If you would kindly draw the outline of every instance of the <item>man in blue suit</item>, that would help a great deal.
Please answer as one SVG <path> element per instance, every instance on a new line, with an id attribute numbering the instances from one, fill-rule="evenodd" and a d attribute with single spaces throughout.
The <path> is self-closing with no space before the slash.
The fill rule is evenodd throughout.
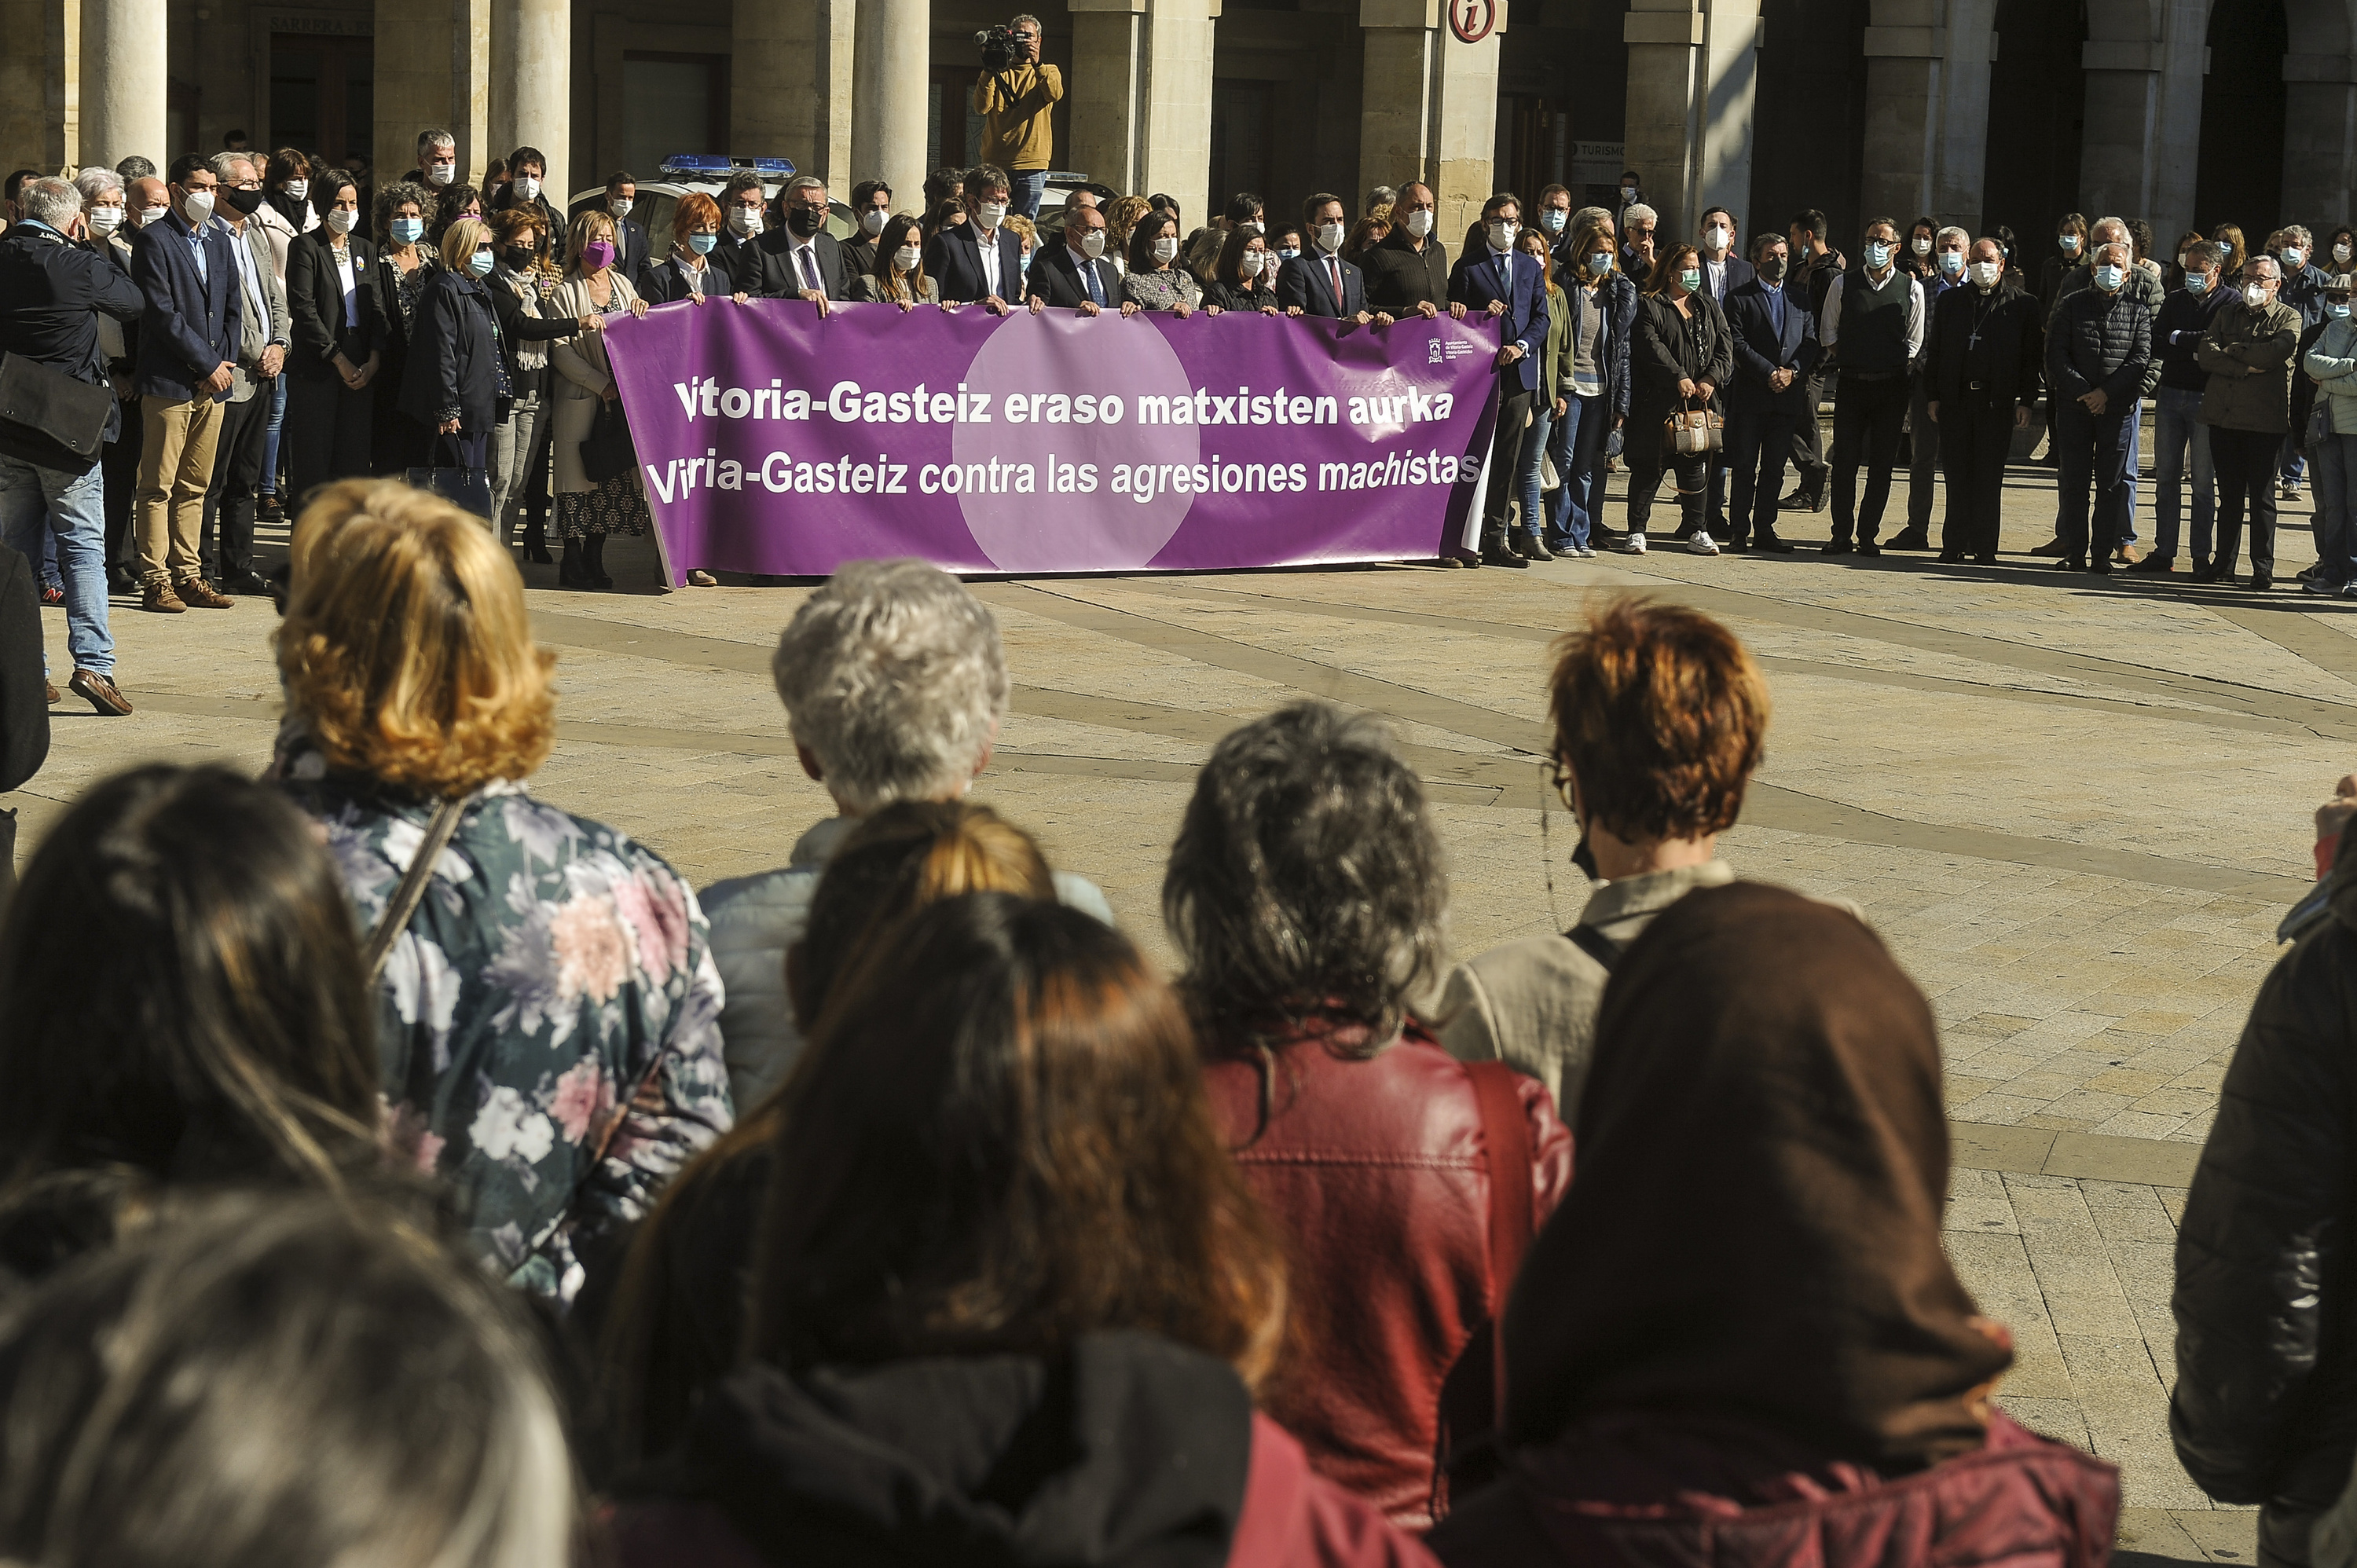
<path id="1" fill-rule="evenodd" d="M 937 283 L 943 306 L 980 300 L 992 314 L 1007 314 L 1009 300 L 1022 300 L 1026 294 L 1019 237 L 1005 226 L 1012 187 L 1006 173 L 994 165 L 981 164 L 968 172 L 963 185 L 963 203 L 969 219 L 965 223 L 944 225 L 925 248 L 922 263 L 926 274 Z"/>
<path id="2" fill-rule="evenodd" d="M 1735 377 L 1727 391 L 1727 465 L 1733 476 L 1727 550 L 1790 553 L 1793 547 L 1775 532 L 1781 476 L 1796 429 L 1808 413 L 1808 378 L 1822 355 L 1807 299 L 1788 295 L 1783 287 L 1789 266 L 1789 246 L 1784 237 L 1767 231 L 1753 242 L 1753 278 L 1728 290 L 1723 307 L 1734 338 Z"/>
<path id="3" fill-rule="evenodd" d="M 178 614 L 188 607 L 231 608 L 235 601 L 213 590 L 202 578 L 199 549 L 204 497 L 210 485 L 242 335 L 242 295 L 231 233 L 211 220 L 220 182 L 205 158 L 185 154 L 169 168 L 168 213 L 141 228 L 134 242 L 132 276 L 144 298 L 136 369 L 143 427 L 135 534 L 145 610 Z"/>
<path id="4" fill-rule="evenodd" d="M 1539 257 L 1517 253 L 1521 210 L 1518 197 L 1501 192 L 1490 198 L 1481 213 L 1486 244 L 1471 247 L 1456 263 L 1449 281 L 1450 300 L 1499 320 L 1502 345 L 1496 360 L 1500 383 L 1499 409 L 1485 497 L 1480 563 L 1523 568 L 1531 558 L 1546 558 L 1537 535 L 1539 519 L 1525 518 L 1512 548 L 1508 544 L 1507 516 L 1539 385 L 1549 326 L 1547 299 Z"/>
<path id="5" fill-rule="evenodd" d="M 1320 191 L 1303 202 L 1303 230 L 1308 245 L 1302 254 L 1283 264 L 1276 277 L 1277 303 L 1290 315 L 1349 320 L 1362 326 L 1379 318 L 1366 309 L 1364 276 L 1361 269 L 1341 258 L 1340 252 L 1346 231 L 1346 206 L 1340 197 Z M 1380 318 L 1383 326 L 1391 323 L 1387 315 Z"/>

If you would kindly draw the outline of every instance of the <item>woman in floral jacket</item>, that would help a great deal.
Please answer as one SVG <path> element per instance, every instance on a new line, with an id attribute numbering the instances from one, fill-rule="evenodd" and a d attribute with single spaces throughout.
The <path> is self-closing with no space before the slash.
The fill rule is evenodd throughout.
<path id="1" fill-rule="evenodd" d="M 522 785 L 553 744 L 552 657 L 533 645 L 517 572 L 480 523 L 438 499 L 393 481 L 347 481 L 326 491 L 303 514 L 293 542 L 293 594 L 276 647 L 290 714 L 272 771 L 322 827 L 364 932 L 376 929 L 445 800 L 467 804 L 378 981 L 388 1137 L 423 1170 L 437 1172 L 465 1195 L 473 1244 L 512 1283 L 564 1305 L 580 1290 L 587 1245 L 602 1231 L 641 1217 L 662 1183 L 732 1123 L 717 1020 L 724 994 L 694 894 L 661 857 L 610 829 L 533 800 Z"/>

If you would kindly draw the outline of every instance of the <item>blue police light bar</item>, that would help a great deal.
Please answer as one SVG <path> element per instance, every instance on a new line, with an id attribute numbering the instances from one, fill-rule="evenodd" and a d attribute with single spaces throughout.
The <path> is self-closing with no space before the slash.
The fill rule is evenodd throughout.
<path id="1" fill-rule="evenodd" d="M 723 179 L 738 168 L 751 168 L 768 180 L 783 180 L 796 173 L 796 166 L 789 159 L 766 157 L 749 158 L 726 155 L 695 154 L 671 155 L 662 162 L 660 173 Z"/>

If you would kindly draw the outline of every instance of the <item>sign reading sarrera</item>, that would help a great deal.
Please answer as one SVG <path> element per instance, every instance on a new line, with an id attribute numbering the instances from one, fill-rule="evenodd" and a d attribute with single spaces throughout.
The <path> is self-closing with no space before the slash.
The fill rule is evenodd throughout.
<path id="1" fill-rule="evenodd" d="M 608 340 L 644 485 L 674 581 L 694 567 L 809 576 L 854 557 L 911 554 L 966 571 L 1180 570 L 1432 556 L 1472 501 L 1494 413 L 1494 325 L 1412 318 L 1383 329 L 1249 315 L 1080 318 L 1065 311 L 996 317 L 979 311 L 836 304 L 823 319 L 800 301 L 714 302 L 617 321 Z"/>

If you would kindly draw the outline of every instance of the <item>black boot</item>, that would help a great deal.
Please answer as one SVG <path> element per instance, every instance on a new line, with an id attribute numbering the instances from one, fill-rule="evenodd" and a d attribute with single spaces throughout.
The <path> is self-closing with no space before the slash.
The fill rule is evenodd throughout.
<path id="1" fill-rule="evenodd" d="M 588 536 L 586 542 L 587 548 L 585 564 L 591 585 L 599 590 L 612 589 L 613 582 L 603 566 L 604 549 L 608 536 L 604 533 L 596 533 Z"/>
<path id="2" fill-rule="evenodd" d="M 585 566 L 588 542 L 586 537 L 566 541 L 559 561 L 559 585 L 565 589 L 587 590 L 594 585 Z"/>
<path id="3" fill-rule="evenodd" d="M 533 564 L 550 564 L 553 558 L 548 549 L 546 529 L 546 518 L 544 514 L 527 514 L 522 530 L 522 542 L 523 561 Z"/>

